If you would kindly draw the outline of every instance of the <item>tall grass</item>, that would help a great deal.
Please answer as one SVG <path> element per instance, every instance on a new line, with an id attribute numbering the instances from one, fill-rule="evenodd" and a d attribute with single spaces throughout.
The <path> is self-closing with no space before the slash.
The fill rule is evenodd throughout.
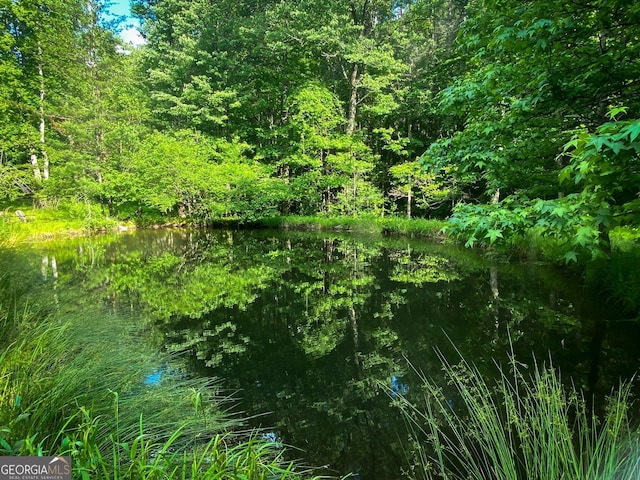
<path id="1" fill-rule="evenodd" d="M 283 459 L 283 451 L 275 445 L 248 433 L 240 433 L 241 421 L 229 414 L 230 399 L 222 394 L 217 382 L 188 379 L 179 359 L 162 357 L 144 350 L 139 331 L 132 319 L 86 307 L 81 318 L 73 318 L 69 312 L 24 311 L 10 312 L 0 306 L 0 455 L 68 455 L 72 457 L 74 477 L 85 479 L 132 479 L 301 478 L 304 473 Z M 151 373 L 155 380 L 146 383 Z"/>
<path id="2" fill-rule="evenodd" d="M 560 374 L 553 366 L 535 366 L 531 374 L 525 375 L 517 361 L 512 361 L 509 373 L 501 369 L 495 384 L 486 380 L 475 367 L 463 360 L 457 365 L 450 364 L 441 356 L 446 385 L 441 385 L 423 374 L 419 374 L 424 390 L 423 398 L 417 403 L 400 396 L 398 400 L 412 429 L 415 443 L 414 476 L 418 478 L 528 480 L 570 480 L 640 479 L 640 436 L 632 429 L 629 417 L 631 402 L 630 383 L 624 383 L 609 397 L 601 420 L 588 408 L 584 395 L 575 387 L 567 389 L 563 384 Z"/>
<path id="3" fill-rule="evenodd" d="M 5 248 L 13 246 L 17 243 L 19 238 L 19 234 L 11 220 L 8 216 L 8 211 L 3 211 L 5 212 L 0 212 L 0 248 Z"/>

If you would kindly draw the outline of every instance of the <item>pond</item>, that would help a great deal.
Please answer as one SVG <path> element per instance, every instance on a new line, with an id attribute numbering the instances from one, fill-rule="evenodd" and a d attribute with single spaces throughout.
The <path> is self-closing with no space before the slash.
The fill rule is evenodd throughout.
<path id="1" fill-rule="evenodd" d="M 157 349 L 185 354 L 191 375 L 221 377 L 225 388 L 234 392 L 251 428 L 262 428 L 263 437 L 297 448 L 291 452 L 309 464 L 329 467 L 324 473 L 338 474 L 355 473 L 362 479 L 397 478 L 410 468 L 411 447 L 404 418 L 393 404 L 395 395 L 420 396 L 419 371 L 437 380 L 443 378 L 438 350 L 452 362 L 459 360 L 456 350 L 488 376 L 495 374 L 495 362 L 506 364 L 511 349 L 524 366 L 550 360 L 589 395 L 604 396 L 623 378 L 629 378 L 640 365 L 637 324 L 628 321 L 602 295 L 583 286 L 579 278 L 535 263 L 513 263 L 483 258 L 479 253 L 414 239 L 327 233 L 273 231 L 157 230 L 43 243 L 0 253 L 1 303 L 22 298 L 34 302 L 49 302 L 66 312 L 82 308 L 89 301 L 113 312 L 127 312 L 147 332 L 139 337 Z M 146 372 L 145 382 L 160 382 L 165 371 Z M 442 380 L 444 392 L 452 389 Z"/>

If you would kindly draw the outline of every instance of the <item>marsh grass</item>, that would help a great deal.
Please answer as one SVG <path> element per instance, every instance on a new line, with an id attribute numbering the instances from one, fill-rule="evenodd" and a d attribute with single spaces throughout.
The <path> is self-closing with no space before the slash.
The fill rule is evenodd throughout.
<path id="1" fill-rule="evenodd" d="M 279 478 L 301 478 L 300 468 L 284 461 L 282 448 L 241 430 L 242 421 L 229 413 L 233 400 L 223 393 L 216 381 L 191 379 L 187 376 L 179 358 L 163 357 L 147 350 L 133 319 L 86 305 L 81 319 L 67 312 L 23 311 L 7 312 L 6 308 L 0 310 L 0 455 L 68 455 L 73 457 L 74 478 L 90 479 Z"/>
<path id="2" fill-rule="evenodd" d="M 418 403 L 401 396 L 398 400 L 413 433 L 414 477 L 421 478 L 500 480 L 560 480 L 630 480 L 640 478 L 640 437 L 632 428 L 629 416 L 631 404 L 630 383 L 624 383 L 608 397 L 603 415 L 599 418 L 589 410 L 583 394 L 576 387 L 566 388 L 558 371 L 551 365 L 535 365 L 531 374 L 525 375 L 520 365 L 513 359 L 509 371 L 501 370 L 495 383 L 487 381 L 474 366 L 463 360 L 457 365 L 450 364 L 441 356 L 446 386 L 419 373 L 424 395 Z M 452 403 L 451 394 L 457 399 Z"/>
<path id="3" fill-rule="evenodd" d="M 397 217 L 363 216 L 353 217 L 300 216 L 286 216 L 269 218 L 260 220 L 258 224 L 265 227 L 297 230 L 344 231 L 363 233 L 413 236 L 443 240 L 445 236 L 440 232 L 445 225 L 445 221 L 426 219 L 409 219 Z"/>

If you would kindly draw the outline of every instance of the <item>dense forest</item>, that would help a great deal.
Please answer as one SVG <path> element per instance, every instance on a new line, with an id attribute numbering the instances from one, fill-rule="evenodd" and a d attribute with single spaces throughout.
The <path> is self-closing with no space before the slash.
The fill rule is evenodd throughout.
<path id="1" fill-rule="evenodd" d="M 380 470 L 383 478 L 529 478 L 638 478 L 637 384 L 626 381 L 637 373 L 640 308 L 640 0 L 129 0 L 144 43 L 136 47 L 120 38 L 130 18 L 112 16 L 110 0 L 0 0 L 0 455 L 72 455 L 74 478 L 307 478 L 312 470 L 289 460 L 310 451 L 309 460 L 341 471 L 335 478 L 371 478 L 362 467 Z M 384 226 L 383 233 L 437 233 L 444 246 L 403 237 L 261 230 L 241 227 L 295 225 Z M 54 238 L 47 229 L 36 232 L 43 219 L 59 221 L 67 236 L 113 228 L 114 234 L 19 245 L 22 240 Z M 246 393 L 247 418 L 236 418 L 228 391 Z M 133 226 L 225 227 L 118 233 Z M 263 436 L 262 413 L 281 412 Z M 510 255 L 547 262 L 507 262 Z M 481 253 L 458 248 L 458 240 Z"/>
<path id="2" fill-rule="evenodd" d="M 468 245 L 499 243 L 532 230 L 565 241 L 565 260 L 609 254 L 609 233 L 618 226 L 636 227 L 640 219 L 640 3 L 623 0 L 340 0 L 233 0 L 132 0 L 132 8 L 147 42 L 140 48 L 124 45 L 117 35 L 119 22 L 105 15 L 109 4 L 100 0 L 1 0 L 0 5 L 0 201 L 33 198 L 38 206 L 55 206 L 67 201 L 101 205 L 106 215 L 132 219 L 147 212 L 177 216 L 205 225 L 224 218 L 247 222 L 280 215 L 400 216 L 449 218 L 449 233 L 464 238 Z"/>

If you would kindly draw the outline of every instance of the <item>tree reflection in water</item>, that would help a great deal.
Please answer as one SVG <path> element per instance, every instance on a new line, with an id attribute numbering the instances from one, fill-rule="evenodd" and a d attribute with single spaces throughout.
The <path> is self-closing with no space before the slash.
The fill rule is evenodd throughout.
<path id="1" fill-rule="evenodd" d="M 472 252 L 413 240 L 328 234 L 260 231 L 172 231 L 131 234 L 48 245 L 37 268 L 53 274 L 40 279 L 50 283 L 56 294 L 98 297 L 113 309 L 134 309 L 141 316 L 158 347 L 188 355 L 193 374 L 222 377 L 228 390 L 238 390 L 240 409 L 253 417 L 251 426 L 267 428 L 263 434 L 274 442 L 297 447 L 292 452 L 313 465 L 327 465 L 338 473 L 357 472 L 361 478 L 394 478 L 409 467 L 406 454 L 410 450 L 404 420 L 392 403 L 397 393 L 416 400 L 423 394 L 416 370 L 437 380 L 443 378 L 434 347 L 451 356 L 454 344 L 488 376 L 494 373 L 493 359 L 504 363 L 509 348 L 507 330 L 514 342 L 513 348 L 523 363 L 530 362 L 531 353 L 546 359 L 549 350 L 566 379 L 573 375 L 577 385 L 588 385 L 595 394 L 603 394 L 624 374 L 636 367 L 632 347 L 617 335 L 614 322 L 602 335 L 601 320 L 613 320 L 611 308 L 607 311 L 573 279 L 533 265 L 488 263 Z M 171 373 L 160 367 L 146 378 L 152 383 Z M 453 407 L 457 403 L 454 391 L 442 379 L 442 387 Z M 594 358 L 599 369 L 594 377 Z"/>

